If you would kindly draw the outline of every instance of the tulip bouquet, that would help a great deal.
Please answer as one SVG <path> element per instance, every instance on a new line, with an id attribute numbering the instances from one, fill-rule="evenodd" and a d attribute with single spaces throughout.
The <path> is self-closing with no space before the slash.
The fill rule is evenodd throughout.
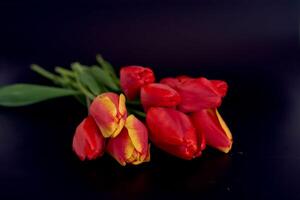
<path id="1" fill-rule="evenodd" d="M 71 64 L 71 69 L 59 67 L 55 68 L 56 73 L 50 72 L 36 65 L 32 65 L 32 70 L 51 80 L 60 87 L 53 87 L 29 84 L 18 84 L 0 87 L 0 106 L 23 106 L 58 97 L 73 95 L 77 100 L 88 108 L 88 115 L 76 128 L 72 143 L 73 149 L 80 160 L 91 160 L 99 158 L 106 152 L 122 165 L 131 164 L 135 165 L 150 161 L 150 143 L 170 154 L 182 159 L 190 160 L 200 156 L 206 147 L 206 145 L 226 153 L 230 151 L 232 144 L 232 136 L 230 131 L 217 109 L 221 106 L 222 98 L 227 94 L 228 84 L 220 80 L 209 80 L 203 77 L 195 78 L 183 76 L 164 78 L 158 82 L 155 81 L 155 75 L 150 68 L 139 66 L 126 66 L 121 68 L 119 79 L 111 64 L 99 55 L 96 57 L 99 65 L 87 66 L 76 63 Z"/>

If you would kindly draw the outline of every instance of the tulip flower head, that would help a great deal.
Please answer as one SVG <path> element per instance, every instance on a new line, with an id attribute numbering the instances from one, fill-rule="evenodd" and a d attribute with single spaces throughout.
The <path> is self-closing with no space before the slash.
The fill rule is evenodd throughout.
<path id="1" fill-rule="evenodd" d="M 228 88 L 228 84 L 224 81 L 220 80 L 211 80 L 211 82 L 213 86 L 217 92 L 222 97 L 226 96 Z"/>
<path id="2" fill-rule="evenodd" d="M 181 100 L 180 96 L 177 91 L 173 89 L 167 85 L 158 83 L 152 83 L 142 87 L 141 92 L 141 102 L 144 108 L 144 110 L 148 110 L 148 108 L 153 107 L 174 107 L 179 104 Z"/>
<path id="3" fill-rule="evenodd" d="M 136 165 L 145 162 L 150 161 L 150 147 L 148 143 L 148 133 L 147 129 L 143 123 L 137 119 L 134 115 L 130 115 L 126 120 L 125 126 L 117 137 L 109 139 L 107 146 L 107 152 L 118 161 L 121 165 L 125 166 L 127 163 Z"/>
<path id="4" fill-rule="evenodd" d="M 201 151 L 205 148 L 203 137 L 198 137 L 192 123 L 187 115 L 181 112 L 171 108 L 152 107 L 148 110 L 146 118 L 147 125 L 150 131 L 149 135 L 152 142 L 158 147 L 167 152 L 180 158 L 189 160 L 201 155 Z"/>
<path id="5" fill-rule="evenodd" d="M 104 137 L 106 138 L 111 137 L 115 137 L 120 133 L 123 128 L 125 124 L 125 121 L 127 117 L 127 112 L 125 104 L 125 96 L 122 94 L 118 95 L 114 93 L 110 92 L 106 92 L 108 93 L 103 93 L 95 98 L 90 106 L 90 114 L 94 119 Z"/>
<path id="6" fill-rule="evenodd" d="M 168 85 L 176 90 L 180 94 L 181 98 L 181 102 L 178 106 L 178 110 L 187 113 L 192 112 L 196 112 L 203 109 L 219 107 L 221 105 L 222 99 L 226 94 L 227 90 L 227 86 L 226 82 L 222 81 L 215 81 L 217 80 L 212 81 L 202 77 L 200 78 L 191 78 L 184 76 L 176 78 L 166 78 L 161 80 L 161 83 Z"/>
<path id="7" fill-rule="evenodd" d="M 105 147 L 105 140 L 97 126 L 94 120 L 91 116 L 89 116 L 83 120 L 78 126 L 76 130 L 75 134 L 73 138 L 73 144 L 72 144 L 74 152 L 76 153 L 80 160 L 86 160 L 84 159 L 92 160 L 97 158 L 103 155 Z"/>
<path id="8" fill-rule="evenodd" d="M 219 113 L 217 109 L 204 109 L 204 110 L 196 112 L 191 115 L 192 122 L 195 127 L 198 134 L 201 134 L 205 135 L 206 143 L 206 144 L 223 152 L 228 153 L 230 150 L 232 146 L 232 135 L 229 129 Z"/>
<path id="9" fill-rule="evenodd" d="M 122 90 L 125 94 L 126 96 L 129 100 L 133 100 L 137 97 L 139 96 L 141 87 L 150 83 L 154 83 L 155 79 L 153 71 L 149 68 L 147 68 L 139 66 L 127 66 L 129 67 L 125 67 L 121 68 L 120 73 L 120 85 Z"/>

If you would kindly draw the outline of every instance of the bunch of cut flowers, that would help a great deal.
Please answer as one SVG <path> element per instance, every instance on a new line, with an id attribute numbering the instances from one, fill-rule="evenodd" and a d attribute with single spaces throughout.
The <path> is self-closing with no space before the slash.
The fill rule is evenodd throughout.
<path id="1" fill-rule="evenodd" d="M 131 164 L 136 165 L 150 161 L 150 146 L 153 145 L 168 153 L 181 159 L 190 160 L 201 156 L 203 151 L 209 146 L 225 153 L 229 152 L 232 146 L 232 134 L 218 111 L 227 92 L 228 86 L 226 82 L 221 80 L 209 80 L 204 77 L 193 78 L 188 76 L 167 77 L 157 81 L 154 73 L 150 68 L 141 66 L 122 66 L 118 77 L 112 65 L 97 54 L 96 58 L 98 65 L 86 66 L 79 63 L 72 63 L 70 68 L 55 67 L 55 73 L 50 72 L 37 65 L 32 65 L 31 69 L 51 81 L 59 87 L 28 84 L 17 84 L 0 87 L 0 106 L 23 106 L 54 98 L 66 96 L 74 96 L 80 103 L 88 108 L 88 114 L 76 128 L 72 144 L 73 150 L 80 160 L 91 160 L 100 158 L 104 153 L 108 153 L 121 165 Z"/>

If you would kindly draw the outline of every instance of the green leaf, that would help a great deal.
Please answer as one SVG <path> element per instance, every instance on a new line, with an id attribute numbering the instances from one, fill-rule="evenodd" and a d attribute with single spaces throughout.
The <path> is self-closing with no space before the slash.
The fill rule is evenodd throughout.
<path id="1" fill-rule="evenodd" d="M 102 88 L 101 87 L 95 78 L 90 72 L 90 70 L 86 69 L 84 69 L 80 72 L 79 77 L 79 81 L 90 90 L 93 94 L 98 95 L 102 92 Z"/>
<path id="2" fill-rule="evenodd" d="M 79 64 L 81 63 L 76 62 L 71 64 L 71 67 L 75 73 L 77 78 L 78 86 L 80 86 L 81 89 L 86 90 L 86 92 L 91 92 L 94 94 L 88 94 L 87 96 L 92 99 L 94 98 L 91 95 L 95 96 L 99 94 L 103 91 L 101 86 L 97 81 L 94 76 L 90 73 L 89 68 L 89 67 Z"/>
<path id="3" fill-rule="evenodd" d="M 97 95 L 101 93 L 102 91 L 100 87 L 95 79 L 93 75 L 92 75 L 86 70 L 85 70 L 80 74 L 79 75 L 79 79 L 82 83 L 84 85 L 94 94 Z"/>
<path id="4" fill-rule="evenodd" d="M 119 89 L 119 88 L 114 81 L 114 79 L 110 76 L 109 72 L 108 72 L 101 68 L 97 66 L 93 66 L 89 68 L 90 72 L 96 79 L 99 83 L 103 84 L 113 90 L 118 91 Z"/>
<path id="5" fill-rule="evenodd" d="M 81 94 L 77 91 L 69 89 L 65 89 L 54 87 L 43 86 L 39 85 L 27 84 L 15 84 L 13 85 L 5 86 L 0 88 L 0 105 L 3 106 L 7 106 L 11 107 L 28 105 L 54 98 Z"/>

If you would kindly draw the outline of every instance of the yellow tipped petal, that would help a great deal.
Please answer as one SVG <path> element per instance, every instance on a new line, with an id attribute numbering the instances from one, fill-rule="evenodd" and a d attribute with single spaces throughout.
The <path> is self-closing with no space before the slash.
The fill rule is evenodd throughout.
<path id="1" fill-rule="evenodd" d="M 145 161 L 139 160 L 137 160 L 131 163 L 134 165 L 138 165 L 144 162 Z"/>
<path id="2" fill-rule="evenodd" d="M 120 119 L 120 121 L 115 123 L 115 125 L 116 125 L 112 134 L 111 137 L 114 138 L 119 135 L 119 134 L 122 130 L 125 124 L 125 120 L 124 119 Z"/>
<path id="3" fill-rule="evenodd" d="M 111 123 L 109 126 L 107 123 L 105 127 L 101 125 L 98 124 L 99 127 L 101 131 L 103 136 L 106 138 L 112 137 L 112 135 L 117 128 L 118 124 L 114 123 Z"/>
<path id="4" fill-rule="evenodd" d="M 127 158 L 126 162 L 128 163 L 132 163 L 136 161 L 138 159 L 139 155 L 137 151 L 135 150 L 134 150 L 129 158 Z"/>
<path id="5" fill-rule="evenodd" d="M 119 106 L 118 110 L 119 108 L 119 112 L 122 116 L 123 115 L 127 112 L 126 108 L 126 104 L 124 103 L 126 103 L 126 99 L 124 95 L 122 94 L 120 94 L 119 99 Z"/>
<path id="6" fill-rule="evenodd" d="M 223 119 L 219 113 L 217 109 L 216 110 L 216 114 L 220 123 L 221 127 L 222 127 L 227 137 L 231 140 L 232 140 L 232 136 L 231 132 Z M 230 149 L 229 147 L 229 149 L 228 152 Z"/>
<path id="7" fill-rule="evenodd" d="M 138 153 L 138 155 L 136 157 L 134 162 L 131 163 L 135 165 L 136 165 L 140 164 L 144 162 L 149 162 L 150 160 L 150 144 L 148 144 L 148 146 L 146 154 L 142 154 Z"/>
<path id="8" fill-rule="evenodd" d="M 219 147 L 219 150 L 225 153 L 227 153 L 231 150 L 232 144 L 229 144 L 231 145 L 225 148 L 226 147 Z"/>
<path id="9" fill-rule="evenodd" d="M 112 116 L 116 116 L 117 114 L 117 109 L 115 105 L 111 99 L 109 97 L 105 96 L 99 96 L 99 100 L 98 98 L 99 104 L 100 102 L 103 106 L 104 107 L 105 107 L 108 113 Z"/>
<path id="10" fill-rule="evenodd" d="M 147 148 L 148 142 L 148 135 L 147 130 L 142 122 L 141 122 L 133 115 L 129 115 L 126 120 L 125 127 L 127 128 L 129 136 L 136 150 L 141 153 L 146 153 L 143 151 Z"/>
<path id="11" fill-rule="evenodd" d="M 143 159 L 141 154 L 136 151 L 135 152 L 137 153 L 133 154 L 131 163 L 134 165 L 136 165 L 140 164 L 144 162 L 144 159 Z"/>
<path id="12" fill-rule="evenodd" d="M 124 156 L 127 162 L 129 162 L 127 161 L 133 158 L 133 154 L 135 153 L 134 145 L 133 147 L 132 143 L 127 143 L 126 147 L 125 145 Z"/>

